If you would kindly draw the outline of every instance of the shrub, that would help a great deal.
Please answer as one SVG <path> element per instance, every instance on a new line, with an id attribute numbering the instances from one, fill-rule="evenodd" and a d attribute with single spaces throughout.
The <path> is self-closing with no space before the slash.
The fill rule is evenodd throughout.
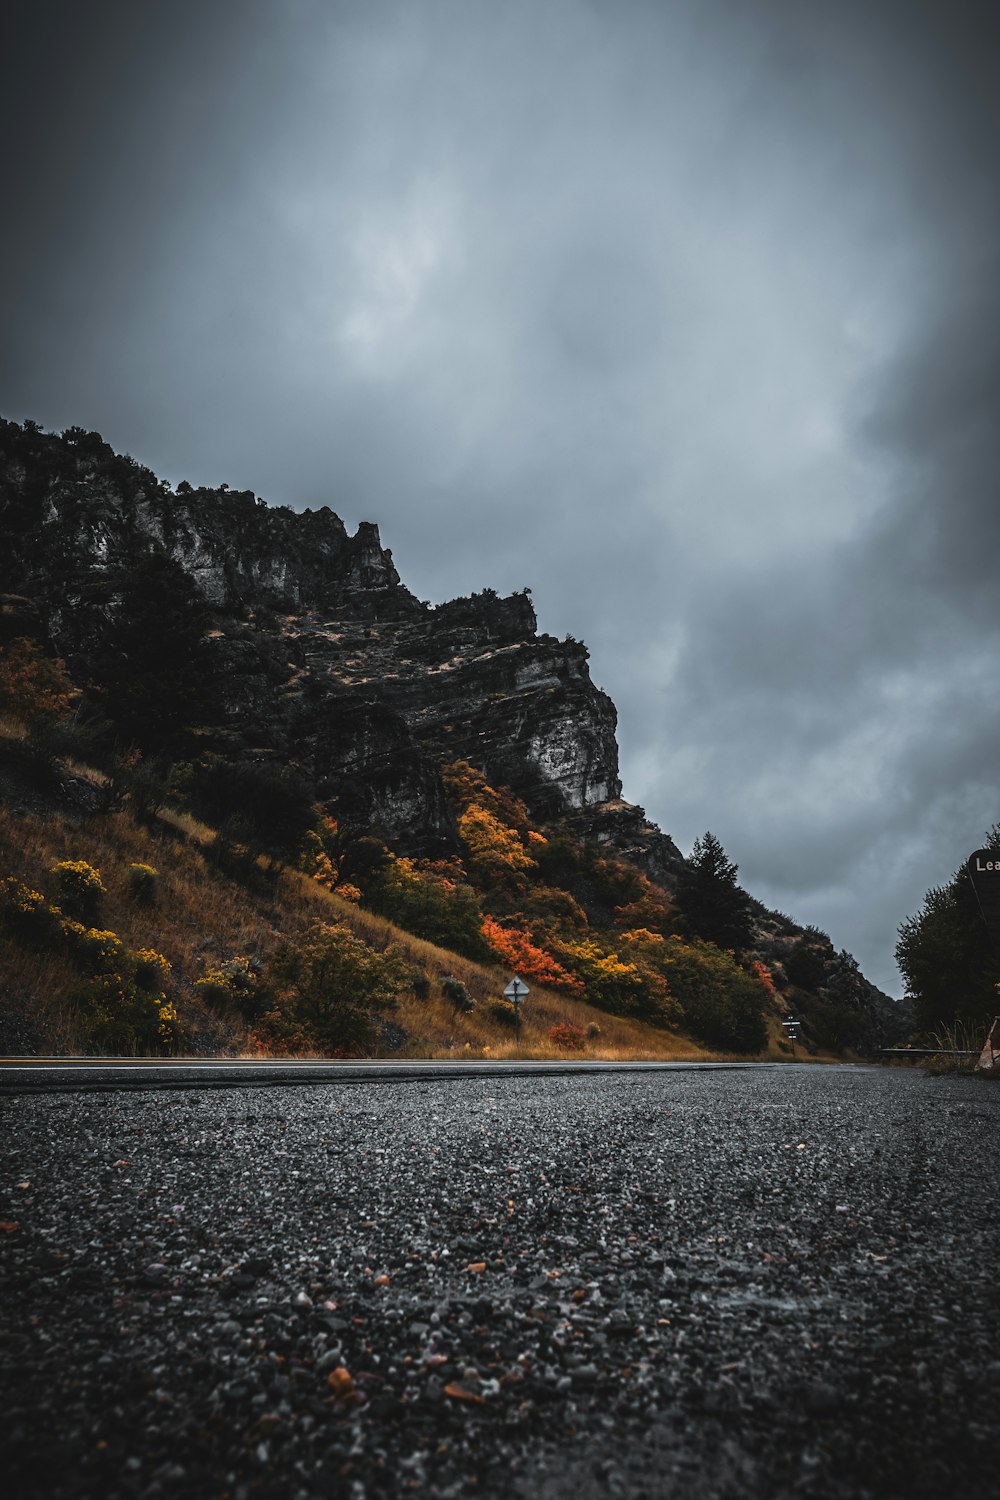
<path id="1" fill-rule="evenodd" d="M 172 965 L 163 955 L 153 949 L 140 949 L 134 956 L 134 980 L 139 989 L 145 992 L 161 992 L 168 981 Z"/>
<path id="2" fill-rule="evenodd" d="M 237 955 L 222 963 L 195 982 L 194 990 L 202 999 L 214 1006 L 233 1005 L 247 1021 L 259 1015 L 262 1004 L 267 1003 L 261 988 L 261 967 L 257 960 L 249 957 Z"/>
<path id="3" fill-rule="evenodd" d="M 561 1022 L 550 1027 L 548 1031 L 548 1037 L 555 1046 L 564 1051 L 583 1051 L 587 1034 L 584 1028 L 576 1026 L 568 1022 Z"/>
<path id="4" fill-rule="evenodd" d="M 161 996 L 161 1002 L 157 1008 L 157 1029 L 161 1042 L 169 1046 L 179 1041 L 180 1031 L 179 1017 L 173 1004 Z"/>
<path id="5" fill-rule="evenodd" d="M 432 993 L 432 982 L 424 970 L 415 972 L 412 984 L 412 991 L 416 998 L 423 1001 L 428 1000 Z"/>
<path id="6" fill-rule="evenodd" d="M 564 942 L 560 950 L 560 959 L 571 966 L 583 983 L 588 1002 L 610 1013 L 637 1017 L 661 1025 L 669 1025 L 676 1017 L 676 1009 L 667 980 L 641 945 L 632 945 L 625 960 L 590 937 L 582 941 Z"/>
<path id="7" fill-rule="evenodd" d="M 510 1002 L 503 1000 L 496 1000 L 489 1003 L 487 1011 L 489 1018 L 496 1024 L 505 1029 L 513 1031 L 516 1026 L 517 1018 L 515 1008 Z"/>
<path id="8" fill-rule="evenodd" d="M 282 1056 L 302 1056 L 318 1050 L 314 1034 L 309 1027 L 296 1021 L 288 1011 L 276 1004 L 258 1019 L 250 1034 L 250 1039 L 264 1054 Z M 343 1048 L 331 1047 L 326 1050 L 326 1055 L 332 1057 L 354 1055 Z"/>
<path id="9" fill-rule="evenodd" d="M 586 1029 L 586 1035 L 589 1040 L 593 1041 L 602 1034 L 602 1030 L 598 1023 L 592 1021 L 587 1024 Z"/>
<path id="10" fill-rule="evenodd" d="M 85 980 L 72 991 L 70 999 L 80 1013 L 89 1047 L 98 1052 L 164 1051 L 178 1042 L 180 1031 L 176 1010 L 163 993 L 150 994 L 141 990 L 135 982 L 118 973 L 103 973 Z"/>
<path id="11" fill-rule="evenodd" d="M 479 899 L 465 880 L 461 868 L 450 864 L 434 866 L 388 855 L 385 863 L 370 875 L 364 887 L 365 904 L 418 937 L 473 958 L 486 956 L 486 949 L 481 929 L 483 918 Z M 343 894 L 343 887 L 338 887 L 338 894 Z"/>
<path id="12" fill-rule="evenodd" d="M 62 717 L 69 713 L 80 694 L 69 678 L 61 661 L 47 657 L 36 642 L 26 637 L 20 637 L 0 646 L 0 707 L 8 708 L 28 722 L 40 715 Z"/>
<path id="13" fill-rule="evenodd" d="M 751 970 L 756 976 L 770 998 L 774 998 L 776 994 L 776 988 L 772 972 L 763 962 L 756 960 L 751 963 Z"/>
<path id="14" fill-rule="evenodd" d="M 483 935 L 491 950 L 500 960 L 539 984 L 575 996 L 581 996 L 584 988 L 582 981 L 531 938 L 528 932 L 515 926 L 503 926 L 487 915 L 482 922 Z"/>
<path id="15" fill-rule="evenodd" d="M 303 851 L 300 862 L 301 868 L 313 879 L 331 891 L 336 887 L 340 873 L 338 863 L 328 848 L 324 836 L 330 839 L 336 838 L 338 830 L 336 822 L 329 818 L 324 818 L 318 827 L 308 830 L 305 836 Z"/>
<path id="16" fill-rule="evenodd" d="M 445 998 L 449 1000 L 452 1005 L 454 1015 L 471 1013 L 474 1009 L 474 1003 L 466 986 L 462 982 L 451 976 L 444 976 L 441 980 L 441 988 Z"/>
<path id="17" fill-rule="evenodd" d="M 49 871 L 58 883 L 60 908 L 70 916 L 86 924 L 93 925 L 99 915 L 103 897 L 107 894 L 99 872 L 84 860 L 60 861 Z"/>
<path id="18" fill-rule="evenodd" d="M 122 941 L 114 932 L 85 926 L 71 919 L 63 919 L 62 933 L 72 961 L 85 972 L 97 976 L 113 975 L 128 967 L 125 946 Z"/>
<path id="19" fill-rule="evenodd" d="M 52 945 L 60 930 L 60 914 L 58 908 L 50 906 L 43 894 L 11 877 L 0 882 L 0 916 L 6 929 L 19 940 L 35 948 L 45 948 Z"/>
<path id="20" fill-rule="evenodd" d="M 272 955 L 264 977 L 276 996 L 274 1034 L 279 1039 L 283 1027 L 292 1030 L 299 1039 L 299 1044 L 334 1055 L 363 1052 L 374 1044 L 376 1015 L 395 1003 L 400 992 L 411 982 L 412 969 L 395 947 L 376 954 L 344 926 L 316 924 L 298 941 L 284 944 Z"/>
<path id="21" fill-rule="evenodd" d="M 129 866 L 127 874 L 128 889 L 133 898 L 141 905 L 149 907 L 156 904 L 159 887 L 159 872 L 152 866 L 141 863 L 134 863 Z"/>
<path id="22" fill-rule="evenodd" d="M 470 863 L 487 882 L 516 882 L 526 871 L 535 868 L 535 862 L 527 852 L 517 831 L 496 817 L 485 807 L 473 803 L 458 820 L 459 833 L 468 851 Z"/>
<path id="23" fill-rule="evenodd" d="M 157 758 L 141 760 L 127 777 L 129 808 L 136 822 L 151 822 L 167 802 L 171 788 L 171 768 L 169 762 Z"/>

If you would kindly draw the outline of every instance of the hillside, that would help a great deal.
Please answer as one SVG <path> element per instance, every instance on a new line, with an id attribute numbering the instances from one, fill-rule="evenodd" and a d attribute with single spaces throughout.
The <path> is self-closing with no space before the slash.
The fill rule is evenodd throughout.
<path id="1" fill-rule="evenodd" d="M 311 924 L 351 933 L 377 958 L 392 938 L 400 952 L 358 982 L 369 998 L 339 1044 L 348 1049 L 441 1048 L 458 1033 L 427 1021 L 445 1002 L 439 975 L 460 979 L 476 1001 L 460 1045 L 509 1046 L 509 1013 L 486 1011 L 502 974 L 517 969 L 534 987 L 538 1018 L 600 1028 L 601 1046 L 655 1050 L 696 1045 L 753 1053 L 770 1044 L 780 1012 L 797 1012 L 812 1050 L 869 1047 L 905 1030 L 905 1017 L 825 935 L 765 909 L 742 891 L 719 843 L 707 834 L 690 860 L 621 793 L 613 702 L 590 681 L 585 646 L 539 633 L 528 592 L 501 599 L 489 590 L 431 608 L 408 592 L 370 522 L 351 537 L 335 514 L 268 507 L 253 494 L 169 486 L 91 433 L 44 434 L 31 424 L 0 423 L 0 709 L 6 716 L 0 759 L 7 883 L 5 941 L 11 949 L 5 1001 L 37 1027 L 37 1045 L 57 1045 L 53 1021 L 30 1020 L 40 986 L 12 980 L 42 958 L 63 967 L 47 979 L 62 1017 L 95 1007 L 96 957 L 82 962 L 66 920 L 98 933 L 113 914 L 125 951 L 117 1013 L 155 991 L 180 1017 L 142 1045 L 257 1046 L 287 1051 L 339 1045 L 313 1014 L 332 939 L 318 952 Z M 207 886 L 182 936 L 170 926 L 184 900 L 157 898 L 138 923 L 120 888 L 126 868 L 175 858 L 201 861 Z M 111 882 L 92 913 L 70 914 L 59 861 L 86 861 Z M 235 957 L 254 961 L 242 998 L 204 981 Z M 153 944 L 171 963 L 169 984 L 137 979 L 135 954 Z M 24 940 L 22 886 L 38 893 L 40 929 Z M 88 962 L 91 1002 L 74 1001 Z M 204 831 L 177 844 L 179 821 Z M 545 1029 L 525 1044 L 554 1047 Z M 414 959 L 420 940 L 438 950 Z"/>
<path id="2" fill-rule="evenodd" d="M 140 827 L 124 810 L 95 817 L 54 811 L 13 813 L 0 809 L 0 841 L 10 873 L 28 888 L 55 886 L 43 873 L 62 861 L 76 861 L 84 848 L 106 891 L 100 902 L 100 928 L 117 936 L 127 953 L 158 951 L 170 965 L 164 984 L 178 1017 L 175 1049 L 199 1055 L 263 1055 L 287 1050 L 258 1027 L 263 1011 L 235 984 L 205 984 L 206 977 L 263 971 L 281 943 L 300 944 L 316 922 L 344 928 L 375 954 L 394 952 L 402 959 L 403 981 L 389 1004 L 377 1011 L 371 1051 L 406 1056 L 510 1055 L 515 1049 L 510 1010 L 501 1000 L 507 972 L 444 950 L 337 896 L 302 874 L 288 869 L 252 890 L 220 871 L 212 859 L 210 831 L 186 817 L 170 818 L 154 829 Z M 0 1053 L 96 1051 L 92 1030 L 96 1012 L 81 997 L 87 978 L 59 946 L 8 931 L 0 933 L 4 1007 L 0 1008 Z M 550 1027 L 567 1023 L 584 1033 L 572 1049 L 590 1057 L 695 1057 L 709 1055 L 690 1040 L 534 986 L 523 1010 L 519 1056 L 551 1055 Z M 443 975 L 464 985 L 475 1009 L 456 1008 L 441 988 Z M 107 1051 L 145 1051 L 141 1038 L 122 1024 Z M 129 875 L 137 866 L 156 871 L 152 900 L 145 899 Z M 296 1053 L 330 1049 L 291 1047 Z"/>

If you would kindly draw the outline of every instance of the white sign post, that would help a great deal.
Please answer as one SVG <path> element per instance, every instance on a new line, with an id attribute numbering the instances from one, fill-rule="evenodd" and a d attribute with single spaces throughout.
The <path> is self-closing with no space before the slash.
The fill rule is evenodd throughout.
<path id="1" fill-rule="evenodd" d="M 793 1060 L 795 1057 L 795 1043 L 798 1037 L 801 1022 L 790 1015 L 782 1022 L 786 1036 L 791 1043 Z"/>
<path id="2" fill-rule="evenodd" d="M 515 1036 L 518 1046 L 520 1039 L 520 1005 L 529 992 L 529 988 L 519 976 L 515 975 L 506 986 L 503 993 L 513 1004 L 515 1016 Z"/>

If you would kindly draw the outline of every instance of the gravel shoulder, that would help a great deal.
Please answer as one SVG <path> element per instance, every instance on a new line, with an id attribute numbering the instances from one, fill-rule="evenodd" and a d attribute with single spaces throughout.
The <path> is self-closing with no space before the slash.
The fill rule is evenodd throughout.
<path id="1" fill-rule="evenodd" d="M 929 1079 L 905 1070 L 817 1069 L 478 1078 L 192 1091 L 27 1095 L 0 1099 L 0 1260 L 3 1348 L 0 1462 L 14 1497 L 151 1497 L 473 1496 L 916 1497 L 993 1496 L 1000 1436 L 999 1089 L 971 1078 Z"/>

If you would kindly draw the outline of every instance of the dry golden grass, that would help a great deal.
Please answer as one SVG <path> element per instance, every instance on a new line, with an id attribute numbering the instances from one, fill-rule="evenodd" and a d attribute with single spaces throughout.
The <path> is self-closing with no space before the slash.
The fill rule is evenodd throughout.
<path id="1" fill-rule="evenodd" d="M 232 1053 L 251 1051 L 245 1029 L 235 1015 L 220 1016 L 201 1003 L 191 987 L 209 968 L 236 953 L 263 959 L 279 939 L 294 936 L 316 921 L 342 923 L 375 950 L 394 944 L 433 982 L 448 974 L 465 984 L 477 1008 L 457 1017 L 435 983 L 429 1000 L 404 993 L 392 1018 L 410 1038 L 402 1055 L 418 1057 L 472 1056 L 539 1058 L 561 1055 L 548 1037 L 549 1027 L 565 1021 L 584 1028 L 593 1021 L 601 1030 L 577 1056 L 599 1059 L 705 1058 L 712 1055 L 684 1036 L 609 1014 L 543 989 L 534 989 L 522 1012 L 521 1041 L 489 1014 L 489 1003 L 499 999 L 510 974 L 441 949 L 338 897 L 298 871 L 285 869 L 253 890 L 221 873 L 207 855 L 215 831 L 187 815 L 171 813 L 152 828 L 138 824 L 124 811 L 84 817 L 0 810 L 0 874 L 11 874 L 54 897 L 55 887 L 47 872 L 62 859 L 85 859 L 100 871 L 107 892 L 101 922 L 132 948 L 154 947 L 171 962 L 177 1003 L 186 1032 L 201 1051 Z M 28 953 L 10 938 L 0 937 L 0 1001 L 23 1007 L 34 1019 L 47 1047 L 59 1052 L 79 1049 L 73 1014 L 63 999 L 75 976 L 59 955 Z M 131 863 L 149 864 L 160 872 L 157 905 L 144 907 L 129 893 L 128 868 Z"/>
<path id="2" fill-rule="evenodd" d="M 20 742 L 26 741 L 28 735 L 28 729 L 22 718 L 8 711 L 0 710 L 0 737 Z"/>

